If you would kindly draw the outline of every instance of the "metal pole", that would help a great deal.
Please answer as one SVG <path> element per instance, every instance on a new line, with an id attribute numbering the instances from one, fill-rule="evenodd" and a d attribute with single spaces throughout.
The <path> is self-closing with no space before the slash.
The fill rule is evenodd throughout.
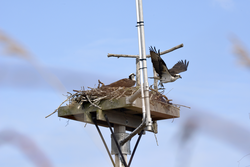
<path id="1" fill-rule="evenodd" d="M 114 133 L 113 131 L 108 118 L 105 114 L 104 116 L 110 129 L 111 133 L 112 136 L 115 142 L 116 146 L 118 150 L 118 152 L 119 153 L 115 154 L 115 167 L 125 167 L 123 166 L 127 167 L 127 155 L 122 153 L 121 148 L 116 138 L 115 133 L 125 133 L 126 129 L 125 128 L 127 127 L 119 125 L 114 125 Z"/>
<path id="2" fill-rule="evenodd" d="M 140 82 L 141 77 L 140 70 L 140 61 L 138 56 L 136 59 L 136 86 L 141 86 L 141 80 Z"/>
<path id="3" fill-rule="evenodd" d="M 121 153 L 121 157 L 119 154 L 115 154 L 115 162 L 116 166 L 114 167 L 128 167 L 127 164 L 127 155 L 122 152 Z M 125 126 L 117 125 L 115 123 L 114 128 L 114 134 L 119 133 L 125 133 L 126 129 L 125 131 L 126 127 Z M 120 146 L 117 142 L 118 146 L 119 148 Z M 124 161 L 123 163 L 121 162 Z"/>
<path id="4" fill-rule="evenodd" d="M 140 68 L 141 80 L 141 84 L 142 104 L 142 108 L 145 112 L 143 113 L 146 113 L 146 125 L 147 130 L 152 130 L 152 121 L 150 112 L 149 93 L 149 88 L 147 72 L 146 54 L 145 45 L 144 24 L 143 18 L 142 1 L 143 0 L 136 0 L 137 21 L 138 34 L 139 52 Z"/>

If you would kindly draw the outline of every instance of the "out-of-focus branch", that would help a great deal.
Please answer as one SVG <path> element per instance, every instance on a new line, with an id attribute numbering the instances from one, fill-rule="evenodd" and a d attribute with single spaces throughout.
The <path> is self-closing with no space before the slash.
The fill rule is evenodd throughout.
<path id="1" fill-rule="evenodd" d="M 4 144 L 11 144 L 15 146 L 21 150 L 29 159 L 31 161 L 35 164 L 36 167 L 52 167 L 52 165 L 49 159 L 48 158 L 38 147 L 31 139 L 24 135 L 17 132 L 13 130 L 4 130 L 0 131 L 0 146 Z"/>
<path id="2" fill-rule="evenodd" d="M 234 146 L 243 152 L 249 152 L 250 148 L 249 143 L 248 145 L 250 138 L 250 130 L 232 122 L 206 112 L 199 111 L 195 111 L 189 118 L 185 120 L 183 125 L 179 134 L 181 134 L 179 142 L 180 142 L 181 153 L 178 157 L 178 163 L 180 163 L 179 167 L 180 166 L 188 166 L 185 160 L 191 159 L 190 155 L 191 150 L 192 152 L 193 147 L 188 147 L 192 149 L 185 148 L 185 145 L 189 144 L 189 142 L 195 139 L 195 135 L 197 135 L 201 133 L 215 137 L 224 141 Z M 185 154 L 183 154 L 187 152 L 190 154 Z M 185 149 L 189 149 L 187 150 L 185 152 Z"/>
<path id="3" fill-rule="evenodd" d="M 43 66 L 41 64 L 37 59 L 22 46 L 15 41 L 3 32 L 0 29 L 0 44 L 4 45 L 3 46 L 3 54 L 9 56 L 16 56 L 26 60 L 31 64 L 50 85 L 61 94 L 67 92 L 66 89 L 57 76 L 56 76 Z"/>
<path id="4" fill-rule="evenodd" d="M 234 37 L 230 39 L 232 40 L 231 41 L 233 44 L 233 52 L 237 57 L 240 64 L 246 67 L 250 68 L 250 55 L 247 49 L 246 48 L 238 38 Z"/>
<path id="5" fill-rule="evenodd" d="M 13 56 L 13 55 L 16 56 L 29 60 L 32 58 L 29 54 L 29 52 L 28 51 L 24 49 L 24 47 L 19 44 L 8 36 L 3 32 L 0 29 L 0 44 L 1 42 L 4 46 L 3 47 L 3 53 L 4 55 Z"/>

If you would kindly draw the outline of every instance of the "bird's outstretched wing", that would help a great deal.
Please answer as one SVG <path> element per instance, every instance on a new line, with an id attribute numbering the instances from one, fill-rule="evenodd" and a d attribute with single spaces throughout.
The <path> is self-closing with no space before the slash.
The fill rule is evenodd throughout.
<path id="1" fill-rule="evenodd" d="M 189 61 L 184 60 L 186 61 L 180 60 L 182 61 L 178 61 L 170 70 L 169 68 L 169 72 L 172 76 L 173 75 L 186 71 L 189 64 Z"/>
<path id="2" fill-rule="evenodd" d="M 154 47 L 153 49 L 152 45 L 149 49 L 150 51 L 151 61 L 155 70 L 158 74 L 161 79 L 161 77 L 163 72 L 168 72 L 167 66 L 166 66 L 165 62 L 161 59 L 160 54 L 160 50 L 158 50 L 158 54 L 156 48 Z"/>

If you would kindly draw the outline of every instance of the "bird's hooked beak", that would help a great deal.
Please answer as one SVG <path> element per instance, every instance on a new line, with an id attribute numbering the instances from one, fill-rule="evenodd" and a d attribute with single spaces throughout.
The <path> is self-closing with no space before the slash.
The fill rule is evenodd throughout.
<path id="1" fill-rule="evenodd" d="M 182 77 L 180 75 L 179 77 L 182 79 Z"/>

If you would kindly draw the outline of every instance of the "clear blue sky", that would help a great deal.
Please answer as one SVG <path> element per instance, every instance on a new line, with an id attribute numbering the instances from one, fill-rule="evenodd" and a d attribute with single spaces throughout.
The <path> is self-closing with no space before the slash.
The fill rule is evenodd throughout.
<path id="1" fill-rule="evenodd" d="M 131 166 L 142 166 L 177 167 L 181 160 L 183 150 L 179 148 L 179 140 L 184 125 L 188 118 L 198 115 L 202 118 L 211 117 L 206 114 L 212 115 L 209 123 L 213 124 L 213 120 L 222 120 L 220 126 L 230 127 L 232 124 L 249 132 L 250 71 L 237 63 L 237 58 L 233 53 L 233 44 L 230 37 L 235 36 L 250 50 L 250 25 L 249 21 L 250 13 L 248 1 L 225 0 L 181 1 L 143 1 L 145 28 L 146 49 L 151 45 L 162 51 L 183 43 L 184 47 L 162 57 L 170 68 L 179 60 L 186 59 L 190 61 L 188 71 L 182 74 L 182 79 L 165 85 L 166 91 L 173 89 L 167 96 L 175 103 L 190 106 L 191 109 L 181 108 L 181 117 L 173 121 L 167 120 L 159 122 L 158 147 L 156 144 L 154 135 L 150 133 L 143 137 Z M 99 78 L 103 83 L 109 83 L 119 79 L 127 77 L 130 73 L 135 72 L 135 60 L 126 58 L 108 58 L 107 53 L 126 54 L 138 54 L 138 44 L 136 24 L 136 9 L 134 0 L 118 1 L 111 0 L 105 1 L 54 0 L 52 1 L 11 0 L 7 1 L 0 1 L 0 30 L 20 44 L 33 55 L 43 68 L 57 76 L 69 92 L 82 86 L 95 87 Z M 31 138 L 50 160 L 54 167 L 63 167 L 98 166 L 109 167 L 111 164 L 95 129 L 92 125 L 87 125 L 84 129 L 84 124 L 76 122 L 58 118 L 56 114 L 46 119 L 44 117 L 54 111 L 66 97 L 56 91 L 43 78 L 34 66 L 19 56 L 5 53 L 6 45 L 0 42 L 0 132 L 7 129 L 14 130 Z M 190 146 L 189 158 L 187 166 L 194 167 L 201 167 L 221 166 L 234 167 L 238 166 L 237 161 L 250 152 L 250 149 L 240 149 L 237 144 L 230 144 L 227 139 L 218 137 L 225 132 L 211 133 L 214 128 L 207 128 L 204 123 L 194 136 Z M 12 167 L 16 166 L 27 167 L 35 166 L 16 146 L 9 144 L 0 145 L 0 166 Z M 248 156 L 241 161 L 240 167 L 250 165 L 250 160 Z M 109 144 L 110 135 L 107 129 L 101 128 Z M 152 76 L 152 65 L 148 59 L 148 76 Z M 249 137 L 240 134 L 236 134 L 239 139 Z M 228 128 L 229 134 L 236 135 Z M 200 121 L 198 116 L 194 121 Z M 243 143 L 248 148 L 249 143 Z M 228 124 L 224 123 L 225 119 Z"/>

